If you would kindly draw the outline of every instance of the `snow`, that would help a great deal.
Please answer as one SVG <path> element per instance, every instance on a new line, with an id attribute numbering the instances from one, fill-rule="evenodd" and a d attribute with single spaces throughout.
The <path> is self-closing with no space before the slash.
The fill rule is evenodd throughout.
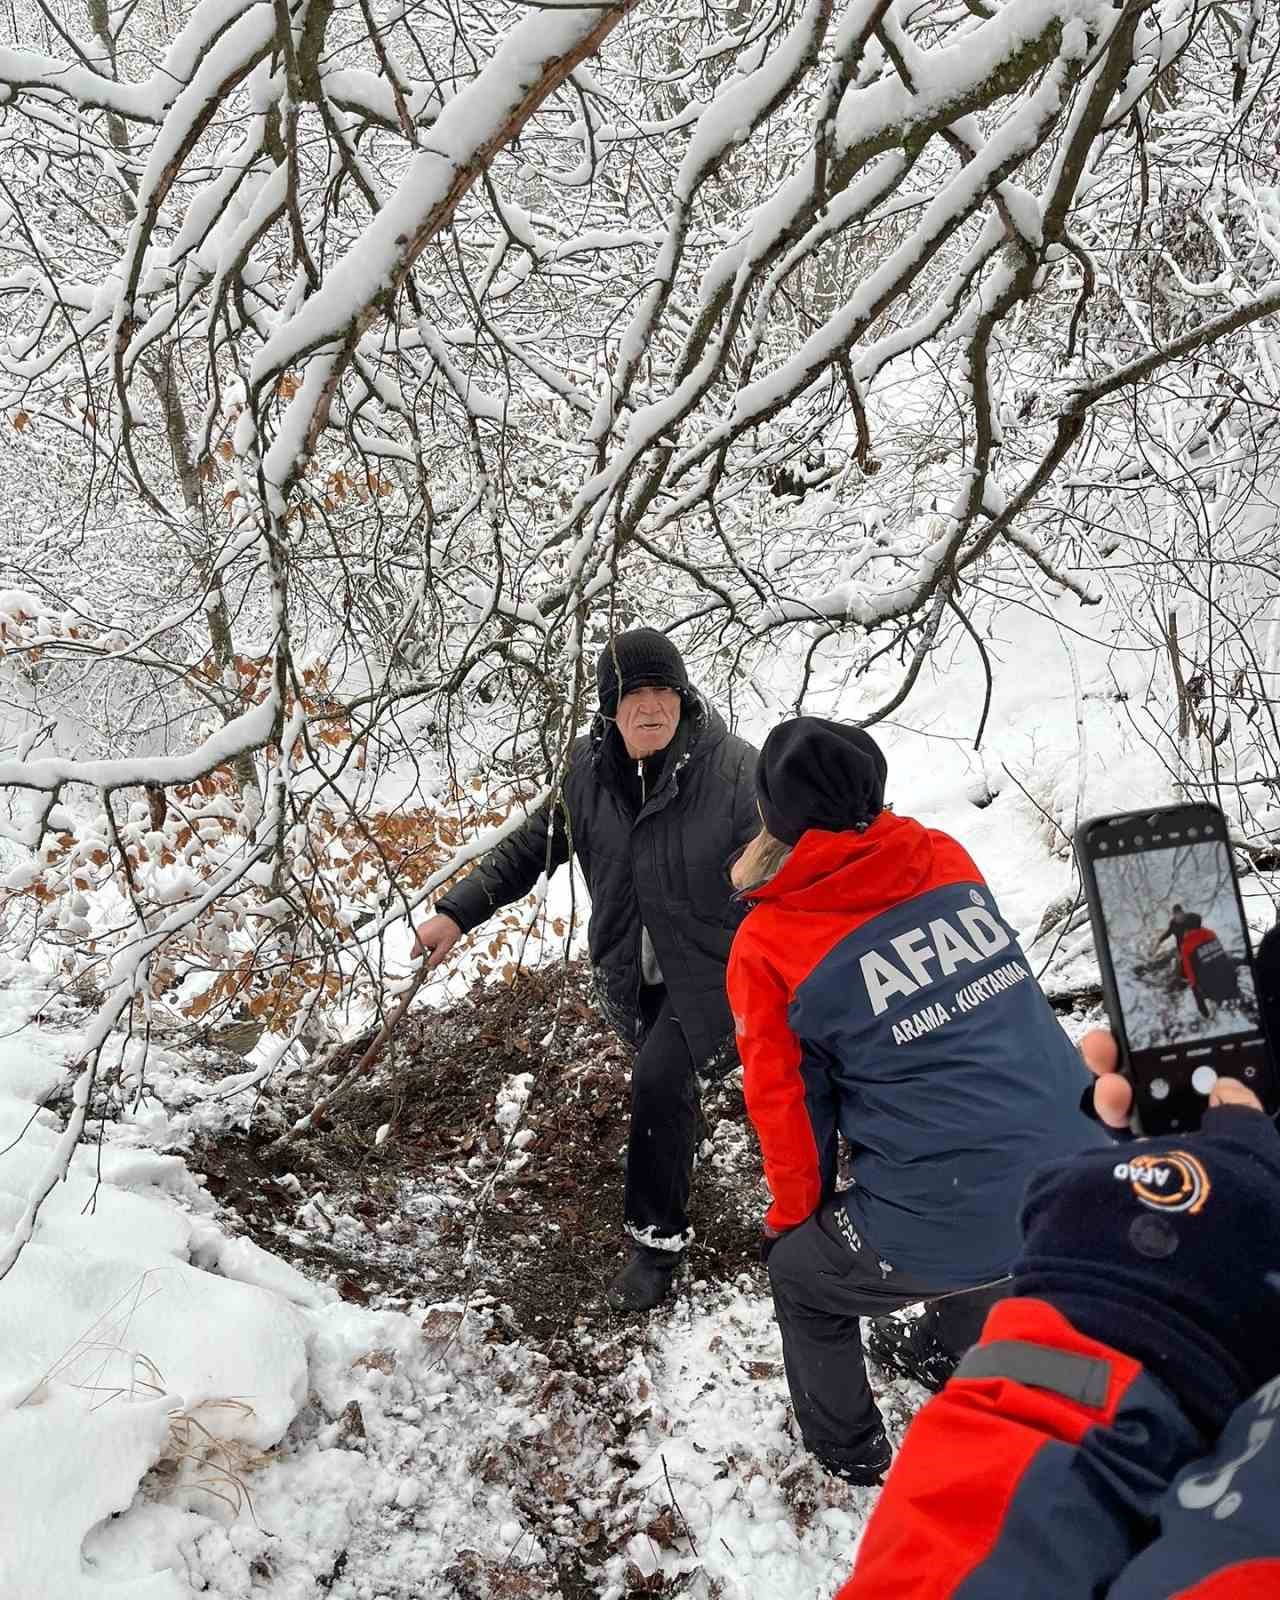
<path id="1" fill-rule="evenodd" d="M 996 184 L 993 175 L 1039 142 L 1056 114 L 1069 87 L 1071 54 L 1064 43 L 1064 51 L 1046 70 L 1038 86 L 991 135 L 971 161 L 940 188 L 925 208 L 912 234 L 875 269 L 862 278 L 854 295 L 786 360 L 766 376 L 742 387 L 736 396 L 733 413 L 734 424 L 768 413 L 825 367 L 835 351 L 850 345 L 941 238 L 945 238 Z"/>
<path id="2" fill-rule="evenodd" d="M 169 81 L 182 87 L 169 105 L 167 99 L 157 110 L 165 115 L 148 151 L 146 164 L 138 184 L 137 209 L 123 257 L 124 268 L 114 315 L 118 328 L 134 314 L 128 296 L 135 292 L 148 255 L 153 214 L 171 185 L 177 164 L 213 114 L 222 85 L 233 83 L 264 56 L 276 27 L 270 9 L 252 4 L 231 22 L 223 6 L 205 0 L 192 24 L 203 14 L 209 36 L 195 39 L 190 25 L 177 43 L 187 47 L 177 60 L 181 75 Z"/>
<path id="3" fill-rule="evenodd" d="M 159 756 L 137 760 L 128 759 L 79 761 L 61 757 L 0 761 L 0 785 L 54 792 L 72 782 L 106 789 L 151 783 L 169 786 L 191 783 L 245 751 L 260 748 L 270 737 L 275 715 L 275 701 L 271 696 L 225 723 L 194 749 L 180 756 Z M 39 841 L 31 839 L 31 848 Z"/>
<path id="4" fill-rule="evenodd" d="M 689 1573 L 699 1595 L 713 1582 L 726 1600 L 777 1592 L 818 1600 L 842 1582 L 871 1494 L 832 1485 L 822 1510 L 798 1533 L 788 1504 L 805 1461 L 786 1425 L 787 1404 L 769 1301 L 753 1279 L 686 1296 L 636 1330 L 633 1349 L 613 1387 L 623 1434 L 548 1366 L 545 1356 L 493 1336 L 498 1312 L 483 1299 L 373 1311 L 349 1304 L 243 1238 L 228 1237 L 203 1186 L 171 1147 L 184 1130 L 227 1114 L 176 1057 L 152 1050 L 148 1071 L 176 1112 L 144 1107 L 106 1128 L 101 1147 L 81 1146 L 0 1295 L 0 1452 L 30 1465 L 12 1481 L 0 1530 L 0 1592 L 37 1600 L 176 1600 L 195 1589 L 218 1600 L 238 1600 L 263 1586 L 279 1600 L 308 1600 L 324 1585 L 339 1600 L 453 1597 L 459 1561 L 486 1570 L 539 1571 L 546 1555 L 528 1525 L 518 1476 L 482 1464 L 509 1462 L 513 1442 L 553 1450 L 574 1496 L 606 1525 L 635 1528 L 601 1573 L 601 1597 L 621 1600 L 634 1572 Z M 83 1038 L 52 1030 L 65 1014 L 36 971 L 10 966 L 0 1005 L 0 1226 L 9 1219 L 58 1136 L 56 1116 L 33 1103 L 59 1088 Z M 517 1160 L 527 1159 L 518 1128 L 532 1079 L 516 1073 L 501 1091 L 495 1118 Z M 646 1532 L 674 1495 L 692 1538 L 658 1543 Z M 619 1441 L 634 1466 L 620 1475 L 612 1460 Z M 895 1430 L 919 1397 L 896 1400 Z"/>
<path id="5" fill-rule="evenodd" d="M 665 1551 L 638 1534 L 627 1554 L 644 1575 L 659 1570 L 672 1577 L 699 1571 L 727 1597 L 828 1595 L 847 1576 L 860 1528 L 874 1495 L 832 1486 L 831 1502 L 802 1538 L 797 1535 L 787 1498 L 788 1485 L 802 1461 L 786 1428 L 787 1405 L 770 1305 L 746 1279 L 697 1304 L 685 1304 L 667 1318 L 656 1349 L 639 1352 L 632 1362 L 628 1379 L 648 1400 L 648 1417 L 627 1442 L 629 1451 L 639 1463 L 630 1485 L 640 1497 L 641 1521 L 675 1506 L 698 1546 Z M 616 1560 L 601 1600 L 623 1600 L 622 1560 Z"/>
<path id="6" fill-rule="evenodd" d="M 244 1115 L 258 1069 L 209 1085 L 181 1058 L 153 1047 L 147 1070 L 156 1091 L 73 1156 L 68 1182 L 52 1189 L 26 1249 L 0 1289 L 0 1452 L 36 1464 L 17 1487 L 19 1517 L 0 1522 L 0 1594 L 88 1597 L 206 1594 L 213 1600 L 314 1600 L 454 1600 L 493 1573 L 545 1574 L 549 1552 L 538 1542 L 564 1493 L 617 1542 L 596 1574 L 601 1600 L 617 1600 L 657 1571 L 687 1600 L 757 1600 L 762 1594 L 828 1600 L 847 1574 L 874 1492 L 849 1490 L 811 1469 L 791 1432 L 776 1326 L 761 1276 L 690 1288 L 623 1336 L 621 1372 L 585 1393 L 512 1335 L 479 1284 L 470 1302 L 433 1302 L 428 1279 L 407 1284 L 402 1310 L 355 1306 L 228 1228 L 183 1154 L 191 1139 Z M 982 682 L 969 641 L 925 670 L 905 716 L 875 728 L 889 758 L 888 797 L 898 808 L 957 835 L 974 856 L 1048 987 L 1062 990 L 1097 981 L 1086 929 L 1068 914 L 1035 939 L 1047 906 L 1075 904 L 1068 837 L 1081 815 L 1166 799 L 1169 779 L 1157 755 L 1135 736 L 1122 694 L 1146 692 L 1146 659 L 1116 648 L 1120 606 L 1087 608 L 1069 593 L 999 614 L 986 641 L 999 669 L 982 749 L 972 749 Z M 12 1227 L 59 1144 L 68 1069 L 88 1041 L 33 969 L 11 967 L 0 1004 L 0 1236 Z M 496 1096 L 493 1158 L 466 1178 L 477 1186 L 537 1159 L 525 1127 L 533 1079 L 516 1071 Z M 866 714 L 893 681 L 891 663 L 850 682 L 848 653 L 817 658 L 806 708 L 848 718 Z M 752 679 L 761 699 L 744 731 L 758 738 L 794 696 L 802 640 L 772 651 Z M 454 1211 L 453 1197 L 417 1188 L 406 1170 L 399 1205 L 406 1223 L 429 1240 Z M 301 1228 L 349 1230 L 355 1222 L 286 1174 Z M 922 1397 L 918 1391 L 874 1377 L 895 1436 Z M 107 1033 L 103 1071 L 135 1070 L 138 1049 Z M 575 888 L 567 871 L 552 882 L 543 913 L 564 912 Z M 1261 923 L 1270 907 L 1257 883 L 1248 885 L 1251 920 Z M 711 1160 L 746 1130 L 719 1125 Z M 511 821 L 467 847 L 473 857 L 510 830 Z M 529 1475 L 521 1452 L 557 1466 Z M 433 1000 L 466 984 L 450 972 Z"/>
<path id="7" fill-rule="evenodd" d="M 30 1244 L 5 1280 L 0 1311 L 0 1452 L 24 1469 L 7 1477 L 5 1517 L 0 1533 L 0 1592 L 33 1600 L 107 1596 L 118 1591 L 81 1564 L 84 1539 L 108 1516 L 128 1509 L 142 1477 L 170 1447 L 176 1417 L 193 1417 L 215 1437 L 231 1431 L 246 1447 L 265 1448 L 280 1439 L 306 1394 L 306 1335 L 301 1313 L 286 1295 L 317 1305 L 324 1295 L 280 1262 L 254 1256 L 210 1228 L 208 1199 L 178 1157 L 110 1142 L 76 1150 L 66 1180 L 50 1194 Z M 5 994 L 0 1070 L 0 1221 L 10 1227 L 23 1208 L 28 1186 L 60 1138 L 51 1115 L 33 1105 L 59 1082 L 70 1038 L 43 1033 L 25 1019 L 42 998 L 37 982 L 16 973 Z M 189 1592 L 171 1570 L 131 1573 L 129 1595 L 175 1597 Z M 217 1264 L 217 1273 L 193 1264 L 201 1251 Z"/>
<path id="8" fill-rule="evenodd" d="M 1084 30 L 1103 31 L 1116 20 L 1104 0 L 1010 0 L 994 16 L 966 33 L 960 42 L 914 54 L 916 79 L 912 93 L 898 79 L 883 79 L 865 88 L 851 85 L 836 114 L 837 143 L 842 153 L 862 144 L 878 145 L 891 127 L 905 129 L 946 116 L 948 121 L 963 114 L 976 89 L 1010 58 L 1047 37 L 1055 26 L 1062 25 L 1062 53 L 1078 59 L 1085 49 Z"/>
<path id="9" fill-rule="evenodd" d="M 51 97 L 64 95 L 87 106 L 99 106 L 140 121 L 159 122 L 215 43 L 240 17 L 258 7 L 260 0 L 201 0 L 171 45 L 162 64 L 143 82 L 132 84 L 28 50 L 0 48 L 0 83 L 39 88 Z"/>
<path id="10" fill-rule="evenodd" d="M 346 67 L 323 70 L 324 88 L 335 104 L 358 111 L 368 118 L 398 126 L 399 120 L 394 94 L 391 85 L 378 75 L 361 69 Z M 424 84 L 415 92 L 408 107 L 411 117 L 415 119 L 438 109 L 436 95 L 429 85 Z"/>
<path id="11" fill-rule="evenodd" d="M 157 1458 L 170 1429 L 168 1400 L 150 1398 L 92 1412 L 73 1389 L 0 1416 L 0 1429 L 7 1463 L 22 1463 L 22 1470 L 6 1472 L 5 1537 L 0 1542 L 0 1592 L 23 1596 L 23 1600 L 108 1600 L 122 1589 L 86 1571 L 80 1553 L 85 1536 L 114 1513 L 126 1510 L 139 1479 Z M 129 1600 L 183 1600 L 190 1590 L 173 1570 L 130 1574 Z"/>
<path id="12" fill-rule="evenodd" d="M 253 1089 L 291 1047 L 279 1041 L 213 1091 L 189 1061 L 152 1048 L 147 1070 L 163 1087 L 77 1146 L 88 1104 L 88 1075 L 68 1075 L 101 1048 L 100 1083 L 134 1084 L 139 1050 L 119 1033 L 151 950 L 196 916 L 197 879 L 185 864 L 154 885 L 163 912 L 111 971 L 119 1004 L 69 1031 L 49 981 L 33 968 L 6 968 L 0 993 L 0 1253 L 32 1236 L 0 1287 L 0 1449 L 11 1464 L 0 1531 L 0 1596 L 273 1595 L 388 1600 L 481 1593 L 484 1575 L 512 1574 L 512 1592 L 545 1558 L 528 1506 L 565 1492 L 624 1537 L 598 1578 L 608 1600 L 660 1571 L 688 1600 L 829 1596 L 847 1572 L 871 1496 L 820 1480 L 812 1516 L 798 1515 L 794 1495 L 812 1479 L 790 1429 L 775 1326 L 760 1274 L 687 1294 L 628 1332 L 622 1374 L 585 1395 L 517 1339 L 480 1284 L 468 1301 L 433 1303 L 429 1275 L 406 1285 L 401 1310 L 358 1307 L 232 1229 L 189 1164 L 192 1139 L 247 1116 Z M 600 409 L 592 408 L 589 350 L 566 377 L 522 318 L 492 336 L 609 441 L 575 502 L 582 536 L 556 556 L 550 582 L 577 584 L 579 643 L 590 601 L 613 583 L 614 492 L 660 438 L 680 445 L 667 486 L 711 459 L 730 427 L 767 414 L 846 346 L 860 388 L 951 321 L 962 336 L 1008 277 L 1006 218 L 1025 240 L 1041 239 L 1039 201 L 1000 173 L 1036 144 L 1070 92 L 1076 103 L 1040 163 L 1057 172 L 1090 99 L 1078 66 L 1120 13 L 1108 0 L 1013 0 L 955 30 L 946 49 L 918 49 L 891 8 L 883 27 L 908 67 L 905 85 L 874 42 L 835 113 L 836 156 L 862 167 L 810 226 L 794 228 L 814 195 L 812 159 L 776 178 L 772 131 L 764 203 L 745 185 L 723 221 L 694 205 L 701 180 L 748 135 L 789 80 L 817 66 L 826 0 L 803 0 L 785 26 L 768 22 L 707 106 L 685 105 L 669 118 L 595 124 L 611 88 L 584 69 L 562 133 L 590 178 L 586 147 L 688 129 L 669 231 L 592 227 L 529 197 L 540 172 L 521 166 L 523 206 L 508 197 L 485 277 L 489 302 L 535 281 L 575 293 L 601 252 L 642 247 L 655 269 L 602 341 Z M 875 729 L 889 753 L 891 802 L 958 836 L 973 853 L 1051 991 L 1076 994 L 1097 979 L 1067 846 L 1081 815 L 1169 797 L 1170 769 L 1133 723 L 1168 710 L 1150 652 L 1127 654 L 1123 604 L 1082 614 L 1080 598 L 1116 601 L 1114 574 L 1061 595 L 1031 569 L 1042 549 L 1029 526 L 1000 544 L 1002 563 L 1028 557 L 1020 605 L 975 612 L 998 673 L 988 718 L 972 640 L 961 635 L 925 669 L 907 707 Z M 533 6 L 464 89 L 410 91 L 418 143 L 407 169 L 376 169 L 377 134 L 346 152 L 389 200 L 312 295 L 302 278 L 262 300 L 251 389 L 296 368 L 299 389 L 260 436 L 240 378 L 216 437 L 232 433 L 246 501 L 260 452 L 269 508 L 278 517 L 335 373 L 351 357 L 377 402 L 346 426 L 361 449 L 414 462 L 415 448 L 379 433 L 379 414 L 408 408 L 371 310 L 548 66 L 601 27 L 606 7 Z M 124 264 L 157 305 L 150 317 L 120 279 L 58 286 L 83 335 L 129 321 L 134 352 L 159 337 L 198 290 L 216 296 L 243 253 L 281 211 L 288 173 L 269 165 L 261 143 L 284 86 L 265 54 L 275 19 L 261 0 L 201 0 L 150 76 L 134 84 L 28 50 L 0 50 L 2 93 L 51 110 L 68 98 L 159 124 L 140 189 L 144 213 L 197 133 L 214 83 L 236 77 L 237 123 L 184 179 L 158 231 L 140 217 Z M 850 545 L 819 581 L 781 547 L 768 554 L 778 603 L 752 620 L 880 619 L 913 602 L 947 556 L 965 484 L 886 530 L 850 522 Z M 723 374 L 714 339 L 679 389 L 636 376 L 663 354 L 654 313 L 690 314 L 676 272 L 692 242 L 702 303 L 736 285 L 783 239 L 721 427 L 681 444 L 679 426 Z M 127 761 L 32 758 L 34 733 L 17 732 L 0 783 L 35 791 L 29 822 L 0 832 L 30 846 L 73 820 L 45 804 L 65 786 L 184 782 L 267 740 L 279 706 L 268 702 L 182 755 Z M 769 294 L 818 243 L 873 212 L 898 246 L 789 361 L 773 339 Z M 853 632 L 832 652 L 791 629 L 753 673 L 750 736 L 792 708 L 800 653 L 814 645 L 806 710 L 864 717 L 892 694 L 901 662 L 868 663 Z M 427 353 L 473 423 L 524 429 L 520 390 L 482 387 L 476 344 L 427 313 L 399 348 Z M 558 622 L 484 566 L 450 580 L 459 603 L 517 625 L 509 663 L 533 664 L 535 633 L 555 644 Z M 498 1092 L 492 1158 L 476 1156 L 475 1188 L 537 1162 L 529 1074 L 513 1073 Z M 976 152 L 938 191 L 897 192 L 911 133 L 943 120 Z M 1195 8 L 1174 3 L 1141 23 L 1120 116 L 1184 45 Z M 399 117 L 390 85 L 371 70 L 320 64 L 342 127 Z M 1062 47 L 1022 96 L 964 116 L 991 70 L 1061 27 Z M 959 226 L 956 270 L 912 323 L 879 311 Z M 454 1197 L 425 1191 L 404 1174 L 402 1216 L 429 1241 Z M 555 1437 L 566 1489 L 517 1471 L 519 1445 Z M 416 893 L 415 904 L 520 824 L 519 815 L 473 839 Z M 843 54 L 867 27 L 877 0 L 848 0 L 822 59 Z M 300 1229 L 355 1230 L 290 1174 Z M 12 373 L 48 372 L 75 338 L 24 345 L 16 332 Z M 59 928 L 85 941 L 102 928 L 101 906 L 65 895 Z M 274 875 L 242 844 L 203 904 L 242 877 L 265 888 Z M 0 619 L 29 613 L 38 631 L 66 624 L 23 590 L 2 591 Z M 1228 277 L 1171 263 L 1173 276 L 1192 297 L 1221 296 Z M 395 908 L 360 930 L 359 947 L 408 941 Z M 458 994 L 473 970 L 462 960 L 422 992 L 431 1004 Z M 228 572 L 262 534 L 236 523 L 216 560 Z M 1116 930 L 1141 946 L 1160 922 L 1150 906 Z M 1267 884 L 1257 873 L 1245 887 L 1252 922 L 1270 918 Z M 564 871 L 543 901 L 544 924 L 574 895 Z M 884 1387 L 895 1432 L 920 1396 Z M 37 867 L 3 861 L 6 888 L 29 887 Z M 670 502 L 660 529 L 698 548 Z M 983 508 L 998 516 L 1013 487 L 989 482 Z M 1116 290 L 1146 345 L 1147 308 Z M 1178 1025 L 1208 1032 L 1181 993 Z M 1254 346 L 1264 368 L 1274 357 L 1259 323 Z M 1258 240 L 1279 261 L 1280 242 L 1258 221 Z M 395 1150 L 394 1115 L 373 1136 Z M 155 620 L 144 645 L 184 620 Z M 691 510 L 703 485 L 678 481 Z M 1211 209 L 1204 224 L 1232 256 Z M 1225 901 L 1206 917 L 1223 934 Z M 284 918 L 283 898 L 256 913 Z"/>
<path id="13" fill-rule="evenodd" d="M 414 158 L 400 184 L 341 259 L 330 266 L 319 289 L 280 324 L 254 358 L 250 383 L 258 386 L 349 331 L 419 246 L 422 231 L 453 190 L 476 172 L 489 142 L 514 114 L 555 58 L 567 56 L 602 24 L 599 9 L 571 7 L 535 11 L 500 37 L 486 66 L 440 110 L 423 151 Z M 308 363 L 308 381 L 288 405 L 277 440 L 265 463 L 269 482 L 278 489 L 288 481 L 315 407 L 310 374 L 338 360 L 336 346 L 326 360 Z"/>
<path id="14" fill-rule="evenodd" d="M 809 0 L 805 10 L 785 40 L 760 67 L 730 82 L 700 115 L 673 188 L 676 199 L 686 203 L 706 173 L 732 145 L 745 141 L 755 124 L 795 78 L 818 47 L 829 10 L 829 0 Z"/>

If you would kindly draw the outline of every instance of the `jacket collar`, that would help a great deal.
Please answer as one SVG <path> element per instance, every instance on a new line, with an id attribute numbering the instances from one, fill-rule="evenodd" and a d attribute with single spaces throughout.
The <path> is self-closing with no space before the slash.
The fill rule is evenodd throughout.
<path id="1" fill-rule="evenodd" d="M 790 909 L 806 911 L 872 912 L 919 892 L 932 875 L 934 851 L 929 831 L 913 819 L 884 810 L 865 831 L 808 829 L 801 837 L 776 875 L 749 895 L 751 903 L 779 903 Z"/>

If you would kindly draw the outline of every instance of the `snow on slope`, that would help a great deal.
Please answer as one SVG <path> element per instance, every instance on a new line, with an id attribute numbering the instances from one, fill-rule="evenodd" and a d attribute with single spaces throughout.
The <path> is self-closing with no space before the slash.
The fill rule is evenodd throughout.
<path id="1" fill-rule="evenodd" d="M 431 1303 L 426 1294 L 403 1311 L 354 1306 L 217 1225 L 214 1203 L 174 1149 L 192 1127 L 208 1133 L 228 1111 L 178 1057 L 153 1054 L 149 1070 L 178 1114 L 147 1102 L 78 1154 L 70 1182 L 53 1194 L 32 1242 L 0 1289 L 0 1589 L 6 1600 L 176 1600 L 182 1596 L 395 1600 L 560 1594 L 558 1568 L 536 1533 L 514 1457 L 529 1450 L 545 1465 L 531 1491 L 600 1522 L 603 1554 L 590 1591 L 614 1600 L 661 1569 L 675 1593 L 738 1600 L 774 1592 L 821 1600 L 846 1577 L 871 1494 L 837 1485 L 809 1465 L 786 1426 L 786 1396 L 770 1306 L 758 1280 L 684 1292 L 663 1315 L 613 1334 L 617 1373 L 591 1391 L 511 1337 L 492 1301 Z M 10 1142 L 58 1080 L 77 1037 L 35 972 L 11 968 L 0 996 L 0 1136 Z M 52 1132 L 52 1112 L 39 1112 L 23 1140 L 0 1155 L 0 1216 L 16 1206 Z M 921 1397 L 889 1389 L 896 1430 Z"/>
<path id="2" fill-rule="evenodd" d="M 967 636 L 927 665 L 905 706 L 870 730 L 885 749 L 888 765 L 886 800 L 898 810 L 954 834 L 976 859 L 1050 994 L 1078 991 L 1098 983 L 1088 921 L 1081 910 L 1064 938 L 1060 923 L 1038 946 L 1034 939 L 1047 906 L 1077 890 L 1069 843 L 1078 822 L 1091 816 L 1169 803 L 1175 798 L 1167 755 L 1150 742 L 1169 704 L 1168 665 L 1134 643 L 1120 595 L 1088 609 L 1069 594 L 1031 606 L 1011 605 L 1000 611 L 987 642 L 995 683 L 979 750 L 973 748 L 983 713 L 984 677 Z M 804 710 L 852 721 L 867 716 L 899 686 L 902 667 L 891 658 L 858 680 L 844 655 L 815 672 Z M 803 643 L 772 653 L 770 672 L 756 674 L 771 711 L 755 711 L 747 736 L 762 735 L 774 721 L 791 713 Z M 1277 920 L 1277 887 L 1270 876 L 1252 873 L 1240 885 L 1253 938 Z M 1216 755 L 1228 797 L 1235 777 L 1225 749 Z"/>
<path id="3" fill-rule="evenodd" d="M 0 1288 L 0 1590 L 4 1600 L 167 1600 L 180 1596 L 417 1600 L 561 1592 L 552 1553 L 539 1546 L 516 1476 L 500 1467 L 531 1442 L 556 1456 L 557 1472 L 535 1489 L 601 1522 L 603 1559 L 589 1581 L 608 1600 L 662 1569 L 671 1594 L 738 1600 L 781 1593 L 808 1600 L 831 1595 L 847 1573 L 872 1495 L 843 1488 L 807 1466 L 790 1433 L 775 1328 L 758 1279 L 686 1294 L 628 1335 L 630 1355 L 608 1387 L 586 1398 L 539 1354 L 511 1340 L 493 1303 L 431 1305 L 427 1290 L 403 1312 L 355 1307 L 219 1227 L 214 1205 L 177 1153 L 194 1128 L 208 1132 L 245 1108 L 219 1102 L 183 1060 L 154 1053 L 151 1064 L 177 1113 L 146 1100 L 77 1158 L 70 1182 L 52 1195 L 32 1245 Z M 889 756 L 889 801 L 965 842 L 1050 981 L 1069 991 L 1096 978 L 1086 928 L 1032 940 L 1047 905 L 1074 891 L 1066 840 L 1079 816 L 1167 799 L 1168 775 L 1135 730 L 1150 663 L 1124 653 L 1121 620 L 1062 599 L 1048 618 L 1010 609 L 989 646 L 998 674 L 980 753 L 972 750 L 984 689 L 968 644 L 924 674 L 906 708 L 875 729 Z M 59 1119 L 33 1106 L 58 1080 L 74 1039 L 32 969 L 12 969 L 0 1000 L 0 1227 L 12 1217 Z M 852 719 L 886 694 L 889 676 L 849 681 L 832 665 L 818 679 L 805 708 Z M 791 707 L 796 662 L 783 650 L 755 683 L 766 703 L 743 730 L 758 737 Z M 1252 924 L 1272 920 L 1268 885 L 1257 877 L 1244 884 Z M 884 1399 L 898 1429 L 920 1396 L 889 1385 Z M 630 1466 L 617 1468 L 619 1434 Z"/>

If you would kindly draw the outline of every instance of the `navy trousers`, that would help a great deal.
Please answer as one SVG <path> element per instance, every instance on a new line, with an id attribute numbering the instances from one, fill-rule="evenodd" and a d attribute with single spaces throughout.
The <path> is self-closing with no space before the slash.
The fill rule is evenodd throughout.
<path id="1" fill-rule="evenodd" d="M 861 1342 L 860 1319 L 879 1317 L 923 1301 L 930 1334 L 957 1359 L 977 1340 L 990 1307 L 1009 1292 L 1009 1280 L 957 1292 L 913 1278 L 884 1264 L 851 1222 L 841 1196 L 835 1196 L 803 1224 L 781 1237 L 769 1252 L 768 1267 L 777 1321 L 781 1332 L 785 1370 L 797 1422 L 806 1448 L 832 1464 L 857 1462 L 882 1423 L 867 1380 Z"/>

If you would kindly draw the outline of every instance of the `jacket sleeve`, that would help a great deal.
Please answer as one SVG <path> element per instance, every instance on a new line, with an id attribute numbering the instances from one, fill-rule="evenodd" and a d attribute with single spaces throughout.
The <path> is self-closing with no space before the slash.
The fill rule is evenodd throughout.
<path id="1" fill-rule="evenodd" d="M 1280 1502 L 1280 1380 L 1274 1380 L 1236 1410 L 1211 1455 L 1186 1467 L 1162 1501 L 1159 1533 L 1113 1584 L 1107 1600 L 1274 1600 L 1280 1593 L 1280 1532 L 1275 1511 Z"/>
<path id="2" fill-rule="evenodd" d="M 863 1536 L 853 1573 L 836 1600 L 1007 1600 L 1007 1596 L 1037 1593 L 1047 1597 L 1104 1595 L 1149 1538 L 1161 1500 L 1177 1472 L 1200 1455 L 1204 1444 L 1169 1392 L 1130 1357 L 1082 1335 L 1046 1301 L 1019 1297 L 996 1305 L 982 1335 L 941 1394 L 927 1404 L 912 1423 Z"/>
<path id="3" fill-rule="evenodd" d="M 727 982 L 739 1053 L 744 1069 L 743 1087 L 747 1108 L 761 1145 L 765 1176 L 773 1200 L 765 1219 L 769 1226 L 784 1230 L 807 1220 L 823 1198 L 824 1168 L 834 1164 L 834 1114 L 819 1120 L 830 1125 L 816 1130 L 810 1112 L 810 1098 L 822 1091 L 814 1075 L 805 1073 L 803 1047 L 787 1022 L 789 995 L 781 977 L 755 947 L 746 925 L 735 940 L 730 957 Z M 810 1095 L 806 1093 L 806 1076 L 810 1078 Z"/>
<path id="4" fill-rule="evenodd" d="M 435 910 L 452 918 L 466 934 L 500 908 L 528 894 L 543 873 L 550 874 L 567 861 L 570 853 L 568 829 L 563 800 L 557 797 L 529 816 L 524 823 L 492 850 L 471 873 L 436 902 Z"/>

